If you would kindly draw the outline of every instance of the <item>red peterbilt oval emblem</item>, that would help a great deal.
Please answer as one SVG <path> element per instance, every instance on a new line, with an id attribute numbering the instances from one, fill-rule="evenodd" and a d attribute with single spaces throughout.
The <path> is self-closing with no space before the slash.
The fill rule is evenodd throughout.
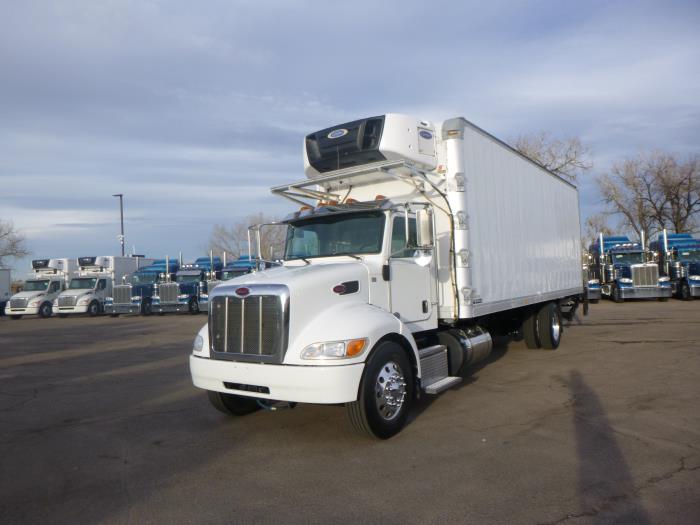
<path id="1" fill-rule="evenodd" d="M 245 287 L 240 287 L 235 290 L 236 295 L 241 296 L 239 297 L 244 297 L 248 296 L 250 292 L 249 288 Z"/>

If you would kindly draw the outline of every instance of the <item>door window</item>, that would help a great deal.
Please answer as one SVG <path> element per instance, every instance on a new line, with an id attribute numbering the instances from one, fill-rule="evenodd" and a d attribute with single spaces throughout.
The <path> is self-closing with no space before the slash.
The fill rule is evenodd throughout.
<path id="1" fill-rule="evenodd" d="M 106 280 L 102 279 L 101 278 L 98 282 L 97 287 L 97 291 L 104 290 L 106 287 Z"/>
<path id="2" fill-rule="evenodd" d="M 55 293 L 59 291 L 60 289 L 60 284 L 62 284 L 58 281 L 53 281 L 50 286 L 49 288 L 49 292 L 47 293 Z"/>
<path id="3" fill-rule="evenodd" d="M 406 258 L 414 256 L 415 248 L 406 248 L 406 237 L 405 218 L 402 216 L 395 216 L 393 220 L 392 227 L 391 252 L 393 258 Z M 413 246 L 417 246 L 416 229 L 416 219 L 413 217 L 409 217 L 409 245 Z"/>

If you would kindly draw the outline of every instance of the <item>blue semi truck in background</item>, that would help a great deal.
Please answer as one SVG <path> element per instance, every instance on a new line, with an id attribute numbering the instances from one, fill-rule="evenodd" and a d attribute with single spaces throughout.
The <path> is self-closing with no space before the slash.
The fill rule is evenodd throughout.
<path id="1" fill-rule="evenodd" d="M 632 242 L 626 235 L 614 236 L 605 236 L 601 234 L 596 242 L 589 247 L 589 252 L 593 258 L 594 262 L 589 280 L 599 280 L 601 293 L 616 302 L 621 302 L 627 299 L 648 299 L 655 298 L 665 302 L 673 294 L 669 277 L 660 275 L 658 262 L 652 260 L 651 254 L 642 243 Z"/>
<path id="2" fill-rule="evenodd" d="M 224 252 L 224 265 L 220 273 L 217 275 L 212 274 L 211 278 L 207 282 L 206 293 L 202 295 L 206 297 L 207 301 L 200 304 L 202 310 L 208 311 L 208 297 L 215 287 L 225 281 L 250 273 L 256 269 L 256 261 L 251 259 L 249 255 L 242 255 L 237 260 L 226 263 L 226 255 Z"/>
<path id="3" fill-rule="evenodd" d="M 104 306 L 105 313 L 115 317 L 121 314 L 135 314 L 150 315 L 153 310 L 153 299 L 160 284 L 167 283 L 174 279 L 179 267 L 179 261 L 167 258 L 154 261 L 151 265 L 141 268 L 126 278 L 122 283 L 113 285 L 113 295 L 106 298 Z"/>
<path id="4" fill-rule="evenodd" d="M 658 237 L 656 241 L 650 242 L 650 248 L 659 254 L 659 260 L 662 274 L 668 278 L 674 295 L 678 298 L 684 300 L 691 300 L 695 297 L 700 297 L 700 239 L 695 239 L 691 234 L 685 233 L 669 234 L 665 229 Z"/>
<path id="5" fill-rule="evenodd" d="M 221 259 L 211 255 L 207 257 L 200 257 L 193 263 L 182 265 L 176 273 L 174 281 L 159 283 L 152 301 L 153 311 L 162 314 L 170 312 L 188 312 L 193 315 L 208 309 L 208 282 L 220 280 L 223 267 Z"/>

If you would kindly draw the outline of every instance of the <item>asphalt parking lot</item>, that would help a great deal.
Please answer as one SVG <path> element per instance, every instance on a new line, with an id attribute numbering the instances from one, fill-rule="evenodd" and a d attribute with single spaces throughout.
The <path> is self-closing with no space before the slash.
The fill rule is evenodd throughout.
<path id="1" fill-rule="evenodd" d="M 590 316 L 566 328 L 562 345 L 556 352 L 527 350 L 522 342 L 501 343 L 487 364 L 469 373 L 462 385 L 439 396 L 419 401 L 405 430 L 390 441 L 374 441 L 352 434 L 342 407 L 300 405 L 294 410 L 260 412 L 232 420 L 212 409 L 203 393 L 190 385 L 187 358 L 195 332 L 206 321 L 204 316 L 38 319 L 0 320 L 0 514 L 3 523 L 326 523 L 330 522 L 399 523 L 700 523 L 700 301 L 685 301 L 593 304 Z"/>

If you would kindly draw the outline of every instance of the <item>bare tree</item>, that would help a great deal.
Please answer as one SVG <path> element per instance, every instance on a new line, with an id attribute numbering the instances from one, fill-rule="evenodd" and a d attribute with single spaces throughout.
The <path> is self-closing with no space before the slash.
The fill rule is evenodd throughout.
<path id="1" fill-rule="evenodd" d="M 583 241 L 585 250 L 597 239 L 599 234 L 601 233 L 605 236 L 612 235 L 613 232 L 607 221 L 608 217 L 606 213 L 598 213 L 588 217 L 585 223 L 585 228 Z"/>
<path id="2" fill-rule="evenodd" d="M 639 235 L 643 232 L 647 237 L 667 227 L 676 232 L 690 232 L 697 226 L 700 213 L 700 162 L 697 156 L 682 162 L 671 154 L 658 152 L 651 154 L 642 154 L 613 165 L 611 172 L 599 178 L 597 182 L 604 201 L 608 206 L 607 213 L 622 217 L 622 226 L 634 231 Z"/>
<path id="3" fill-rule="evenodd" d="M 251 215 L 228 226 L 218 224 L 214 226 L 209 242 L 209 249 L 213 250 L 218 256 L 226 252 L 227 256 L 237 257 L 248 254 L 248 227 L 255 225 L 276 222 L 275 218 L 261 213 Z M 286 228 L 282 226 L 265 226 L 260 229 L 260 242 L 263 259 L 271 260 L 282 256 L 286 235 Z M 255 243 L 255 234 L 251 230 L 251 243 Z M 252 250 L 254 255 L 257 250 L 254 244 Z"/>
<path id="4" fill-rule="evenodd" d="M 29 255 L 29 252 L 26 248 L 26 241 L 24 236 L 16 230 L 12 222 L 0 220 L 0 267 L 6 266 L 10 258 L 19 258 Z"/>
<path id="5" fill-rule="evenodd" d="M 580 175 L 590 170 L 593 164 L 590 158 L 590 150 L 576 137 L 561 139 L 552 138 L 545 131 L 537 134 L 521 135 L 514 142 L 514 148 L 551 171 L 574 183 Z"/>

